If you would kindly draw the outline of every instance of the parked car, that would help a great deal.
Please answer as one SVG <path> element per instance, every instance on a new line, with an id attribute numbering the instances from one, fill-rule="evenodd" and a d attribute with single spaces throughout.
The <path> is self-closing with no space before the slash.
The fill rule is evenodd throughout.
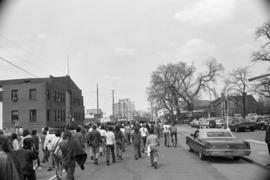
<path id="1" fill-rule="evenodd" d="M 251 130 L 249 131 L 253 131 L 255 130 L 257 125 L 255 124 L 257 123 L 246 119 L 240 118 L 242 119 L 238 118 L 240 119 L 233 119 L 229 125 L 229 126 L 231 130 L 231 131 L 235 131 L 238 132 L 243 131 L 247 129 Z"/>
<path id="2" fill-rule="evenodd" d="M 265 130 L 267 126 L 268 122 L 270 122 L 270 117 L 268 116 L 263 116 L 259 117 L 256 121 L 256 128 L 259 130 Z"/>
<path id="3" fill-rule="evenodd" d="M 250 145 L 248 142 L 235 138 L 235 137 L 230 130 L 226 129 L 214 129 L 208 128 L 210 129 L 198 129 L 192 134 L 186 137 L 186 143 L 191 153 L 193 151 L 198 152 L 200 160 L 205 160 L 207 157 L 212 156 L 231 157 L 235 160 L 239 160 L 241 156 L 249 156 L 251 151 L 250 149 Z"/>

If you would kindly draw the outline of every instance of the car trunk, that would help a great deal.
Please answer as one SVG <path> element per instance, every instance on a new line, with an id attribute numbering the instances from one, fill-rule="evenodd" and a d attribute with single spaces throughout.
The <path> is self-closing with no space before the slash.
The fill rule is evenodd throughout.
<path id="1" fill-rule="evenodd" d="M 227 148 L 234 149 L 245 149 L 247 148 L 246 144 L 238 140 L 233 139 L 229 138 L 214 138 L 212 139 L 207 139 L 207 141 L 211 146 L 211 148 L 218 149 L 229 149 Z"/>

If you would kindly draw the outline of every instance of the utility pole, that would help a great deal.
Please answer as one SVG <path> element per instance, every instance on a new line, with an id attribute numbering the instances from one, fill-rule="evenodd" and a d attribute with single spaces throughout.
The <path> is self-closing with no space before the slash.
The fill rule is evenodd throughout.
<path id="1" fill-rule="evenodd" d="M 97 114 L 99 117 L 99 92 L 98 83 L 97 85 L 97 89 L 96 94 L 97 92 L 96 96 L 97 94 Z"/>
<path id="2" fill-rule="evenodd" d="M 113 120 L 114 118 L 114 90 L 112 90 L 112 110 Z"/>

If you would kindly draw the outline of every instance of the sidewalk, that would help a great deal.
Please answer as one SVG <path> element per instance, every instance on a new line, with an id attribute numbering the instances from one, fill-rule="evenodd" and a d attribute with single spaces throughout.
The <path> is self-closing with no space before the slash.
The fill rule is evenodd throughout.
<path id="1" fill-rule="evenodd" d="M 270 164 L 270 157 L 268 151 L 268 149 L 266 143 L 259 141 L 257 141 L 250 139 L 245 140 L 248 141 L 250 144 L 251 148 L 251 152 L 250 156 L 248 156 L 242 157 L 242 159 L 258 165 L 264 168 L 266 168 L 270 170 L 270 166 L 267 166 L 267 164 Z M 180 135 L 181 135 L 185 137 L 187 135 L 194 132 L 194 128 L 190 127 L 185 125 L 186 126 L 177 126 Z M 186 147 L 188 146 L 183 146 Z"/>

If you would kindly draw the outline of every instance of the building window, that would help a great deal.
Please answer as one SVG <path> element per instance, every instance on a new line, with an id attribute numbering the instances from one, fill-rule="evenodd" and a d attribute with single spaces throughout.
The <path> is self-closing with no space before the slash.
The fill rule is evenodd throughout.
<path id="1" fill-rule="evenodd" d="M 16 102 L 18 101 L 18 90 L 11 90 L 11 101 Z"/>
<path id="2" fill-rule="evenodd" d="M 29 92 L 29 99 L 32 100 L 36 100 L 36 89 L 30 89 Z"/>
<path id="3" fill-rule="evenodd" d="M 47 109 L 47 121 L 50 121 L 50 111 L 51 110 Z"/>
<path id="4" fill-rule="evenodd" d="M 11 123 L 14 123 L 19 120 L 19 111 L 17 110 L 12 110 L 11 113 Z"/>
<path id="5" fill-rule="evenodd" d="M 47 92 L 46 96 L 47 94 L 47 100 L 51 99 L 50 98 L 50 90 L 48 88 L 46 94 Z"/>
<path id="6" fill-rule="evenodd" d="M 37 110 L 35 109 L 30 109 L 29 114 L 30 118 L 30 122 L 36 122 L 37 120 Z"/>

